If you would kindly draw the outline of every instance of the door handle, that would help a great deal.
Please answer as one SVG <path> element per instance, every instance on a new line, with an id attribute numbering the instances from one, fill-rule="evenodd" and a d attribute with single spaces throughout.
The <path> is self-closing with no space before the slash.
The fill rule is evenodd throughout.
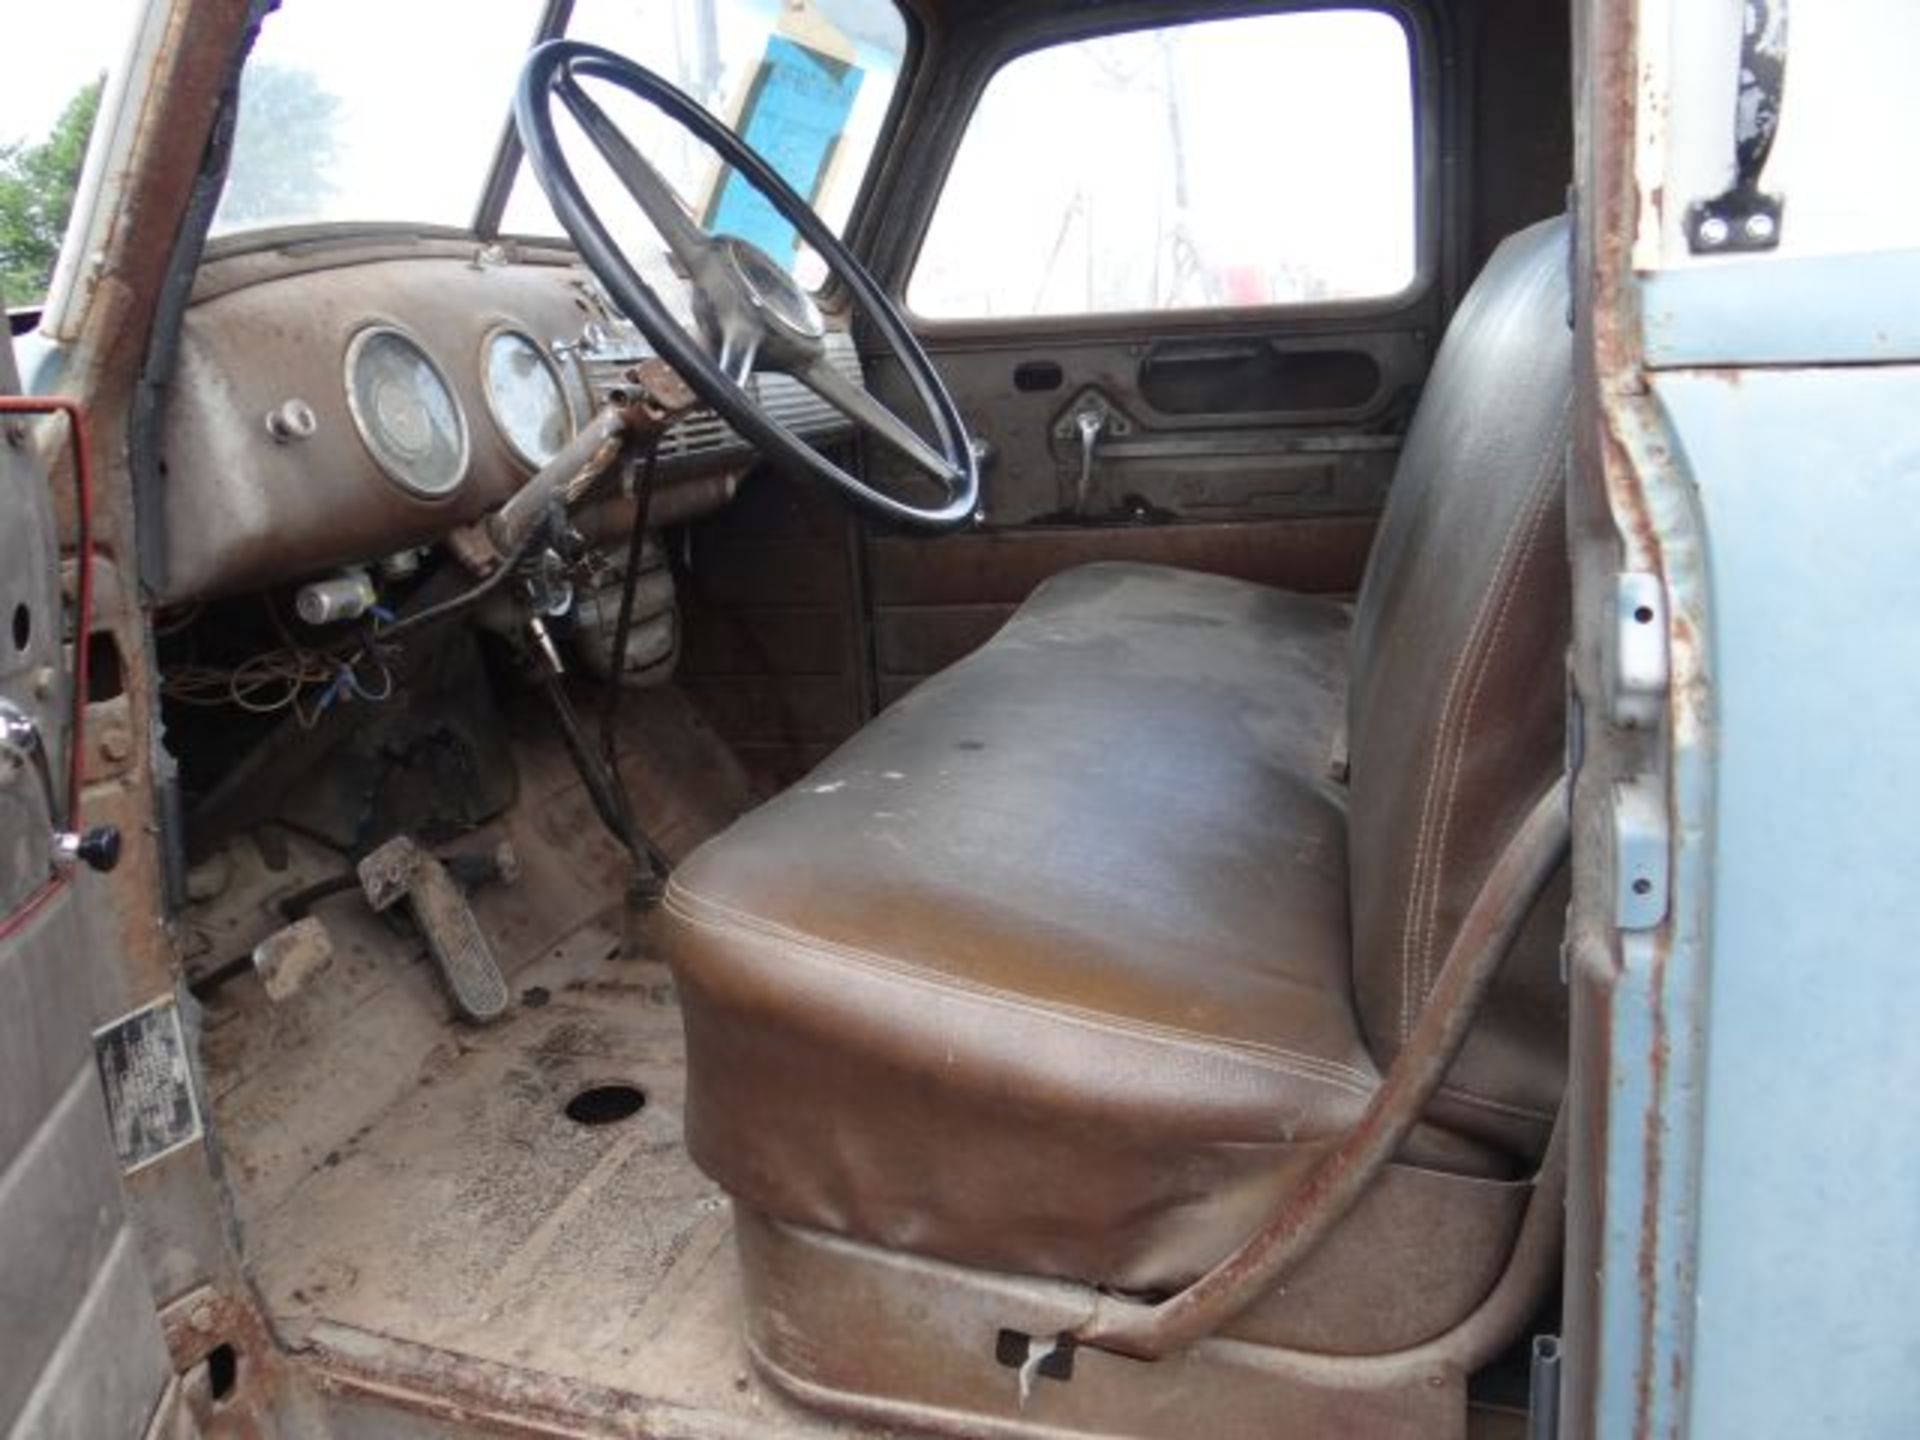
<path id="1" fill-rule="evenodd" d="M 0 754 L 9 759 L 15 772 L 30 771 L 36 776 L 53 830 L 51 839 L 54 857 L 63 867 L 82 862 L 98 872 L 111 871 L 117 864 L 121 850 L 121 836 L 115 826 L 96 826 L 80 832 L 60 829 L 65 807 L 60 803 L 44 741 L 33 718 L 13 702 L 0 697 Z"/>
<path id="2" fill-rule="evenodd" d="M 62 816 L 63 808 L 58 801 L 46 749 L 37 725 L 30 715 L 12 702 L 0 697 L 0 752 L 4 752 L 16 771 L 30 771 L 36 776 L 41 789 L 47 815 L 57 826 Z"/>

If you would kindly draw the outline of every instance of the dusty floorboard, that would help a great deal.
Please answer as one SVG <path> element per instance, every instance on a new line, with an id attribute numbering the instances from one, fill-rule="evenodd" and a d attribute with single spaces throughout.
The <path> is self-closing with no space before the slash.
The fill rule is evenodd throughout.
<path id="1" fill-rule="evenodd" d="M 248 1236 L 260 1291 L 289 1342 L 365 1356 L 371 1337 L 647 1400 L 668 1409 L 753 1422 L 738 1433 L 845 1434 L 785 1404 L 749 1373 L 740 1343 L 730 1225 L 724 1200 L 687 1158 L 680 1131 L 682 1064 L 679 1022 L 662 969 L 650 962 L 584 960 L 563 954 L 521 973 L 520 991 L 549 997 L 494 1028 L 461 1035 L 435 1051 L 415 1088 L 318 1169 Z M 646 1107 L 630 1119 L 595 1127 L 567 1119 L 564 1107 L 583 1087 L 613 1082 L 637 1085 L 648 1095 Z"/>
<path id="2" fill-rule="evenodd" d="M 510 982 L 516 1004 L 503 1022 L 479 1029 L 454 1023 L 417 937 L 349 890 L 314 905 L 334 940 L 334 963 L 289 1001 L 271 1005 L 252 976 L 238 976 L 211 997 L 201 1018 L 208 1087 L 250 1271 L 284 1341 L 390 1377 L 393 1391 L 464 1375 L 478 1398 L 557 1388 L 595 1421 L 551 1433 L 833 1436 L 849 1432 L 785 1404 L 749 1373 L 740 1340 L 731 1234 L 724 1199 L 687 1159 L 680 1129 L 685 1060 L 670 978 L 621 904 L 626 860 L 600 827 L 575 774 L 537 715 L 516 721 L 520 799 L 510 812 L 450 849 L 485 853 L 503 839 L 519 854 L 521 878 L 475 892 L 473 906 Z M 675 695 L 658 691 L 628 705 L 622 768 L 638 810 L 669 854 L 682 855 L 748 803 L 744 777 Z M 246 838 L 228 848 L 221 896 L 186 918 L 210 962 L 245 950 L 276 925 L 275 899 L 343 869 L 341 858 L 291 834 L 275 866 Z M 342 1435 L 438 1434 L 424 1414 L 403 1423 L 389 1396 L 364 1388 L 339 1392 Z M 564 1109 L 583 1087 L 632 1083 L 647 1096 L 638 1115 L 599 1127 L 576 1123 Z"/>

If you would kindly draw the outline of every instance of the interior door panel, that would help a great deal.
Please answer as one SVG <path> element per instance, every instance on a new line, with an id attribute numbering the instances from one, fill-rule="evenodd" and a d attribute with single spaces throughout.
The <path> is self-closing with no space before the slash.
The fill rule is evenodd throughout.
<path id="1" fill-rule="evenodd" d="M 58 545 L 47 482 L 30 444 L 0 443 L 0 812 L 0 1436 L 117 1440 L 145 1434 L 171 1374 L 142 1257 L 123 1206 L 120 1178 L 90 1038 L 113 958 L 107 946 L 89 942 L 75 889 L 93 880 L 59 876 L 52 840 L 66 824 L 70 699 L 65 685 Z M 10 341 L 0 342 L 0 396 L 18 393 Z"/>
<path id="2" fill-rule="evenodd" d="M 922 336 L 974 432 L 990 449 L 984 484 L 983 522 L 994 529 L 1036 524 L 1172 523 L 1377 512 L 1391 475 L 1400 435 L 1430 358 L 1427 326 L 1418 312 L 1386 321 L 1376 330 L 1300 331 L 1279 322 L 1250 333 L 1243 315 L 1223 314 L 1217 332 L 1183 314 L 1180 334 L 1157 336 L 1148 328 L 1117 335 L 1074 334 L 1071 320 L 1046 336 L 957 338 L 938 332 Z M 868 378 L 883 400 L 913 414 L 912 395 L 896 365 L 877 359 Z M 1112 416 L 1096 439 L 1086 475 L 1076 413 L 1090 403 Z M 903 463 L 876 449 L 867 460 L 883 483 L 908 483 Z"/>
<path id="3" fill-rule="evenodd" d="M 1073 565 L 1111 559 L 1168 564 L 1314 593 L 1346 594 L 1357 590 L 1409 415 L 1430 361 L 1429 304 L 1418 303 L 1374 320 L 1308 324 L 1275 316 L 1253 329 L 1243 313 L 1223 312 L 1215 321 L 1185 313 L 1158 335 L 1149 321 L 1123 335 L 1066 320 L 1045 333 L 922 336 L 987 456 L 980 525 L 938 541 L 869 532 L 865 545 L 866 601 L 876 701 L 882 707 L 984 640 L 1043 578 Z M 870 382 L 889 404 L 911 407 L 901 374 L 883 360 L 870 367 Z M 890 456 L 870 447 L 867 460 L 884 482 L 906 483 Z M 1088 409 L 1100 413 L 1089 460 L 1079 418 Z"/>

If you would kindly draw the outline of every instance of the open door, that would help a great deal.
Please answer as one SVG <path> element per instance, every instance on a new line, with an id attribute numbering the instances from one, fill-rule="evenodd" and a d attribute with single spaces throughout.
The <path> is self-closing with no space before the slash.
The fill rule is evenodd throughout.
<path id="1" fill-rule="evenodd" d="M 101 907 L 84 892 L 98 881 L 81 861 L 111 864 L 104 834 L 80 841 L 72 765 L 76 684 L 63 608 L 54 506 L 36 444 L 42 425 L 59 441 L 66 419 L 0 413 L 0 1435 L 13 1440 L 110 1440 L 148 1435 L 160 1424 L 171 1371 L 139 1246 L 128 1223 L 91 1034 L 107 956 L 83 940 L 83 906 Z M 11 340 L 0 343 L 0 412 L 20 404 Z"/>

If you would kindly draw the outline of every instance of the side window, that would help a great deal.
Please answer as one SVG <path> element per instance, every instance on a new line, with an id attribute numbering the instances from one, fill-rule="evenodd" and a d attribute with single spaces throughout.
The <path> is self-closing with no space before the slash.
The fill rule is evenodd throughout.
<path id="1" fill-rule="evenodd" d="M 931 319 L 1000 318 L 1316 303 L 1392 296 L 1408 289 L 1417 275 L 1416 133 L 1409 34 L 1399 19 L 1375 9 L 1298 12 L 1193 23 L 1054 46 L 1013 59 L 989 82 L 964 136 L 908 287 L 910 308 Z"/>

